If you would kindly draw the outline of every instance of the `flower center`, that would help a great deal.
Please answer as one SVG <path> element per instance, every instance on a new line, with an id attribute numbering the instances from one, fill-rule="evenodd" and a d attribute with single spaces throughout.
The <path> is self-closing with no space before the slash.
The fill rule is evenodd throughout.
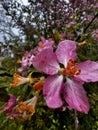
<path id="1" fill-rule="evenodd" d="M 81 72 L 80 68 L 79 70 L 77 66 L 78 64 L 79 63 L 75 63 L 74 59 L 70 59 L 68 62 L 67 67 L 63 69 L 62 74 L 63 72 L 63 75 L 67 76 L 71 77 L 69 76 L 79 75 Z"/>

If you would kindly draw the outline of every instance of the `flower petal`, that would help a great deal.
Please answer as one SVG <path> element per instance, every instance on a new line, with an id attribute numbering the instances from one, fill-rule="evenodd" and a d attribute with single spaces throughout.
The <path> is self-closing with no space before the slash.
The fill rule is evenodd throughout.
<path id="1" fill-rule="evenodd" d="M 15 105 L 16 103 L 16 98 L 13 94 L 9 94 L 9 99 L 7 104 L 5 105 L 3 110 L 6 111 L 11 111 Z"/>
<path id="2" fill-rule="evenodd" d="M 54 43 L 55 42 L 51 39 L 46 40 L 44 37 L 41 37 L 41 40 L 38 44 L 38 51 L 42 51 L 44 49 L 52 47 Z"/>
<path id="3" fill-rule="evenodd" d="M 77 55 L 76 54 L 76 42 L 74 41 L 69 40 L 65 40 L 61 42 L 60 42 L 56 51 L 57 58 L 60 63 L 64 64 L 65 68 L 67 65 L 67 61 L 68 63 L 69 59 L 74 58 L 72 59 L 76 59 Z"/>
<path id="4" fill-rule="evenodd" d="M 78 80 L 86 82 L 94 82 L 98 81 L 98 63 L 97 63 L 93 61 L 88 60 L 88 61 L 83 62 L 78 64 L 78 66 L 77 66 L 81 71 L 80 75 L 76 75 L 75 78 Z"/>
<path id="5" fill-rule="evenodd" d="M 46 49 L 42 51 L 36 56 L 35 57 L 32 62 L 34 67 L 39 70 L 47 74 L 52 75 L 57 73 L 60 68 L 58 63 L 57 60 L 56 56 L 53 52 L 53 49 L 51 48 L 47 48 L 49 49 Z"/>
<path id="6" fill-rule="evenodd" d="M 75 109 L 86 114 L 88 113 L 90 106 L 89 107 L 88 97 L 87 99 L 86 93 L 82 85 L 83 84 L 79 84 L 81 83 L 73 80 L 70 80 L 68 77 L 67 80 L 65 84 L 65 92 L 64 97 L 66 101 L 70 107 Z"/>
<path id="7" fill-rule="evenodd" d="M 47 106 L 51 108 L 57 108 L 62 106 L 62 101 L 60 96 L 61 94 L 61 89 L 63 80 L 63 76 L 53 75 L 55 76 L 49 76 L 45 81 L 45 83 L 43 88 L 43 92 L 46 102 Z"/>

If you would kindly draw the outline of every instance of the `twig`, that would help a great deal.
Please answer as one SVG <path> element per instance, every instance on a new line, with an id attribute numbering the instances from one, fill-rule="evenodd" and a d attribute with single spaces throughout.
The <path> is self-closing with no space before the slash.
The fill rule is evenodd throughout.
<path id="1" fill-rule="evenodd" d="M 83 34 L 86 33 L 87 30 L 93 22 L 98 15 L 98 12 L 89 23 L 86 27 L 83 32 Z M 79 41 L 81 37 L 81 35 L 79 35 L 76 40 L 77 41 Z"/>

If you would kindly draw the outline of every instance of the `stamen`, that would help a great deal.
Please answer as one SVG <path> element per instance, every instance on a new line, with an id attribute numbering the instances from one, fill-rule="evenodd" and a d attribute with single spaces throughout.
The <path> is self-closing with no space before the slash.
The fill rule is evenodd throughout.
<path id="1" fill-rule="evenodd" d="M 74 59 L 70 59 L 68 63 L 66 68 L 63 69 L 63 75 L 70 76 L 79 75 L 81 71 L 81 70 L 77 68 L 78 63 L 76 63 L 75 64 Z"/>
<path id="2" fill-rule="evenodd" d="M 43 86 L 43 81 L 38 81 L 38 82 L 33 85 L 35 86 L 33 86 L 36 91 L 41 91 Z"/>
<path id="3" fill-rule="evenodd" d="M 40 46 L 39 44 L 39 48 L 43 48 L 42 49 L 46 46 L 45 45 L 43 42 Z"/>

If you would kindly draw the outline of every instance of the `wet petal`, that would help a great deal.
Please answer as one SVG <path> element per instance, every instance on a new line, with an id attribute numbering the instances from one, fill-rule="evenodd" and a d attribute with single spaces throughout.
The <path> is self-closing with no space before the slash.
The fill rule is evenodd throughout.
<path id="1" fill-rule="evenodd" d="M 56 58 L 55 54 L 53 52 L 52 48 L 47 48 L 49 49 L 46 49 L 42 51 L 36 56 L 35 57 L 33 60 L 33 66 L 37 69 L 47 74 L 52 75 L 57 73 L 59 69 L 59 65 Z"/>
<path id="2" fill-rule="evenodd" d="M 78 64 L 78 66 L 77 66 L 81 71 L 80 75 L 75 76 L 76 79 L 81 81 L 88 82 L 94 82 L 98 81 L 98 63 L 97 63 L 93 61 L 88 60 L 88 61 L 83 62 Z"/>
<path id="3" fill-rule="evenodd" d="M 69 59 L 76 59 L 77 55 L 76 54 L 76 42 L 74 41 L 69 40 L 65 40 L 61 42 L 60 42 L 56 51 L 56 54 L 59 62 L 63 64 L 64 64 L 65 68 L 67 65 L 67 61 L 68 63 Z"/>
<path id="4" fill-rule="evenodd" d="M 67 80 L 65 84 L 65 88 L 64 97 L 66 101 L 71 108 L 73 108 L 78 111 L 82 112 L 86 114 L 88 113 L 90 107 L 89 104 L 88 99 L 86 95 L 86 93 L 82 85 L 81 83 L 80 85 L 80 82 L 75 81 L 68 78 L 67 79 Z"/>
<path id="5" fill-rule="evenodd" d="M 43 92 L 46 102 L 47 106 L 51 108 L 57 108 L 62 106 L 62 101 L 60 96 L 61 94 L 61 89 L 63 80 L 63 76 L 53 75 L 55 76 L 49 76 L 45 81 L 45 83 L 43 88 Z"/>

